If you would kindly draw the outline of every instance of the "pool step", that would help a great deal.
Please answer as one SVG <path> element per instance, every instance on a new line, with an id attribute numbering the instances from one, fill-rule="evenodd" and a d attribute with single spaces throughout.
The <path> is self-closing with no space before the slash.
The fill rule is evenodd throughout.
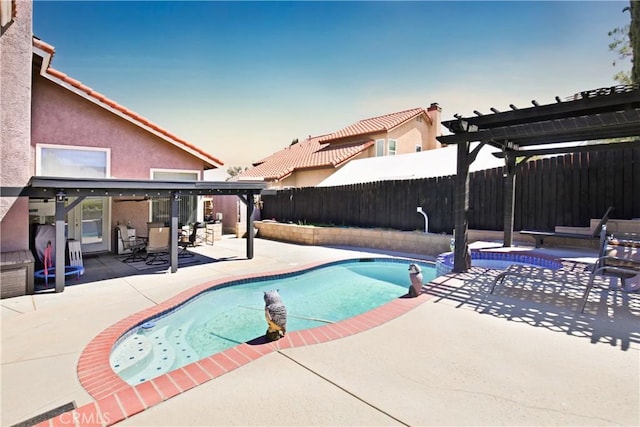
<path id="1" fill-rule="evenodd" d="M 110 356 L 111 367 L 119 376 L 126 376 L 128 371 L 132 369 L 140 369 L 140 366 L 145 366 L 151 360 L 153 351 L 151 342 L 148 337 L 139 332 L 133 334 L 128 337 L 115 348 Z"/>
<path id="2" fill-rule="evenodd" d="M 197 353 L 189 344 L 186 336 L 191 327 L 193 320 L 188 320 L 180 325 L 169 329 L 167 333 L 167 338 L 168 342 L 175 351 L 175 360 L 176 366 L 170 369 L 175 369 L 175 367 L 182 366 L 196 361 L 200 358 Z"/>
<path id="3" fill-rule="evenodd" d="M 196 352 L 187 344 L 186 335 L 193 321 L 189 320 L 178 326 L 167 326 L 145 330 L 129 338 L 118 348 L 119 354 L 113 353 L 119 360 L 123 360 L 129 363 L 120 362 L 120 366 L 116 368 L 114 364 L 116 357 L 112 357 L 112 365 L 117 373 L 130 384 L 134 385 L 157 377 L 181 366 L 195 361 L 199 359 Z M 129 354 L 138 350 L 136 346 L 144 348 L 144 356 L 136 356 L 133 360 L 128 359 L 133 355 Z"/>
<path id="4" fill-rule="evenodd" d="M 169 326 L 165 326 L 155 330 L 156 329 L 149 330 L 146 334 L 151 344 L 152 348 L 149 358 L 146 364 L 137 366 L 135 370 L 131 369 L 127 374 L 123 376 L 128 383 L 133 384 L 137 384 L 149 380 L 172 370 L 175 364 L 176 356 L 175 351 L 168 341 L 170 330 Z"/>
<path id="5" fill-rule="evenodd" d="M 167 340 L 168 326 L 150 329 L 142 329 L 125 339 L 113 352 L 110 358 L 113 370 L 129 384 L 137 384 L 158 376 L 173 369 L 176 357 L 174 349 L 169 345 Z"/>

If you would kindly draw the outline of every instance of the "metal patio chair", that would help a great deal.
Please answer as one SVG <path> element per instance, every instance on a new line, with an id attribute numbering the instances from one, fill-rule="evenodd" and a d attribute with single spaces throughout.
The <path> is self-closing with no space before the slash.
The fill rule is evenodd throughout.
<path id="1" fill-rule="evenodd" d="M 581 313 L 583 313 L 590 293 L 593 287 L 595 278 L 599 276 L 606 276 L 611 277 L 621 282 L 619 287 L 610 287 L 612 291 L 626 291 L 626 281 L 631 279 L 640 280 L 640 260 L 640 235 L 631 233 L 616 235 L 608 235 L 606 229 L 606 225 L 603 225 L 601 231 L 599 257 L 590 275 L 586 290 L 583 296 L 581 307 Z"/>
<path id="2" fill-rule="evenodd" d="M 150 227 L 148 230 L 148 241 L 146 247 L 147 256 L 144 262 L 148 265 L 158 265 L 167 264 L 169 261 L 168 257 L 170 250 L 170 237 L 171 227 Z"/>
<path id="3" fill-rule="evenodd" d="M 146 260 L 142 253 L 146 246 L 146 239 L 141 238 L 136 236 L 132 237 L 128 237 L 127 227 L 124 225 L 118 225 L 119 232 L 123 247 L 125 251 L 129 250 L 130 252 L 128 256 L 121 261 L 128 263 L 142 261 Z"/>

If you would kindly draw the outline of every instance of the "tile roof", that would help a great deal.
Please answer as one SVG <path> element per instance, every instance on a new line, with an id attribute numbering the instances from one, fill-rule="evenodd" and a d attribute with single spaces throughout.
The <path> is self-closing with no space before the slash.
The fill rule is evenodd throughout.
<path id="1" fill-rule="evenodd" d="M 130 110 L 80 82 L 51 67 L 50 63 L 55 53 L 55 48 L 39 39 L 33 37 L 33 46 L 48 55 L 48 60 L 43 61 L 43 66 L 41 70 L 42 75 L 52 81 L 82 96 L 107 109 L 123 116 L 136 125 L 157 135 L 178 147 L 201 159 L 212 166 L 219 167 L 224 164 L 222 161 L 183 139 L 173 134 L 156 124 Z"/>
<path id="2" fill-rule="evenodd" d="M 326 136 L 321 140 L 322 142 L 329 141 L 333 141 L 344 138 L 386 131 L 390 130 L 421 114 L 425 116 L 428 121 L 432 121 L 424 108 L 419 107 L 403 111 L 361 120 L 342 129 Z"/>
<path id="3" fill-rule="evenodd" d="M 372 140 L 336 145 L 320 142 L 325 136 L 312 137 L 277 152 L 255 163 L 254 167 L 241 174 L 238 178 L 263 178 L 267 180 L 282 180 L 297 170 L 318 167 L 336 167 L 356 156 L 374 144 Z"/>

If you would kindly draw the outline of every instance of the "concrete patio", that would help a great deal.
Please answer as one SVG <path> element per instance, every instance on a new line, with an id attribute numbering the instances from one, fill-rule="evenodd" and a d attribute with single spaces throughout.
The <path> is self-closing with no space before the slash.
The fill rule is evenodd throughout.
<path id="1" fill-rule="evenodd" d="M 358 334 L 324 343 L 287 348 L 272 352 L 118 423 L 133 426 L 168 425 L 621 425 L 640 425 L 640 295 L 607 292 L 600 288 L 593 290 L 584 314 L 580 314 L 578 306 L 586 281 L 582 263 L 594 255 L 586 252 L 540 249 L 556 256 L 564 256 L 576 266 L 574 281 L 509 280 L 489 294 L 496 271 L 476 268 L 465 274 L 443 276 L 425 286 L 421 304 L 399 317 Z M 245 239 L 224 239 L 211 246 L 202 245 L 192 250 L 212 259 L 210 263 L 181 267 L 175 275 L 160 271 L 137 271 L 111 257 L 86 258 L 87 273 L 81 280 L 61 293 L 46 293 L 2 300 L 2 426 L 12 426 L 71 401 L 80 407 L 93 401 L 78 380 L 77 365 L 81 352 L 96 335 L 127 316 L 153 306 L 203 282 L 303 266 L 307 264 L 380 253 L 364 250 L 295 245 L 256 239 L 254 260 L 244 259 Z M 57 421 L 74 426 L 73 417 Z M 98 421 L 85 419 L 80 425 Z"/>

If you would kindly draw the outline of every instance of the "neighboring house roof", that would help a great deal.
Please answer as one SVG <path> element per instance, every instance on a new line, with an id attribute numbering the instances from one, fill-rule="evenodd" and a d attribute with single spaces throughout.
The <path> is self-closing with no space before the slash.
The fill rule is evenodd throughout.
<path id="1" fill-rule="evenodd" d="M 379 181 L 417 179 L 454 175 L 457 173 L 457 145 L 414 153 L 375 157 L 351 161 L 326 179 L 316 186 L 320 187 L 336 186 Z M 480 150 L 476 159 L 470 166 L 470 172 L 494 168 L 504 166 L 504 160 L 496 158 L 492 153 L 501 151 L 488 145 Z"/>
<path id="2" fill-rule="evenodd" d="M 387 132 L 418 116 L 422 116 L 431 124 L 431 119 L 426 109 L 420 107 L 362 120 L 333 133 L 315 137 L 311 137 L 304 141 L 297 143 L 254 163 L 254 167 L 239 175 L 238 178 L 262 178 L 266 180 L 282 180 L 298 170 L 321 167 L 339 167 L 374 144 L 369 135 L 381 132 Z M 360 137 L 358 141 L 336 144 L 337 139 Z"/>
<path id="3" fill-rule="evenodd" d="M 424 108 L 415 108 L 407 110 L 389 114 L 361 120 L 338 131 L 328 135 L 321 139 L 321 142 L 332 141 L 345 138 L 381 132 L 387 132 L 420 115 L 423 114 L 428 122 L 431 123 L 431 119 Z"/>
<path id="4" fill-rule="evenodd" d="M 254 163 L 254 167 L 240 174 L 238 178 L 262 178 L 266 180 L 280 180 L 287 177 L 297 170 L 322 167 L 337 167 L 356 156 L 374 144 L 372 140 L 336 145 L 320 142 L 323 136 L 309 138 L 273 154 L 258 162 Z"/>
<path id="5" fill-rule="evenodd" d="M 59 71 L 51 68 L 50 63 L 54 55 L 55 51 L 54 47 L 34 37 L 33 40 L 34 52 L 43 58 L 40 74 L 49 80 L 79 95 L 93 103 L 121 117 L 147 131 L 155 135 L 202 160 L 208 167 L 221 167 L 224 163 L 220 160 L 197 147 L 171 133 L 165 129 L 143 117 L 101 94 L 89 87 Z"/>

